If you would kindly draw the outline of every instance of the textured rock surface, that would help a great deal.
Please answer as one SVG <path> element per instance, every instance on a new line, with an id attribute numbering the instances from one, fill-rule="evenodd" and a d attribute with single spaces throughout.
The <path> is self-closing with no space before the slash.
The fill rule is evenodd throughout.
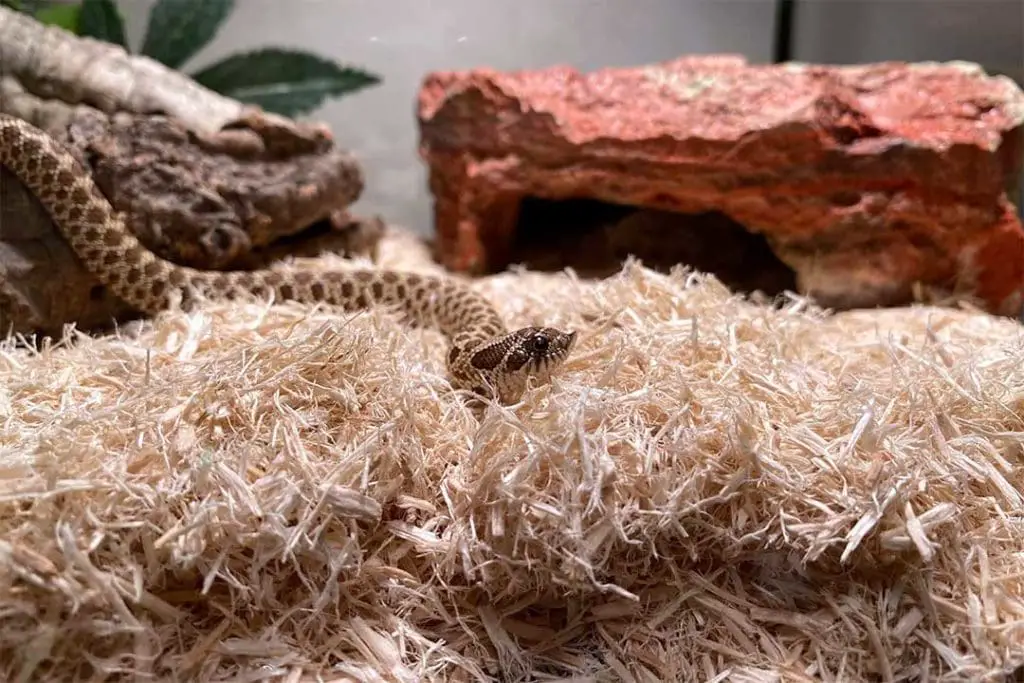
<path id="1" fill-rule="evenodd" d="M 313 256 L 325 252 L 372 257 L 384 228 L 381 220 L 351 216 L 346 210 L 363 189 L 362 170 L 351 155 L 320 135 L 317 125 L 299 124 L 293 130 L 277 127 L 275 118 L 253 115 L 214 134 L 196 134 L 174 119 L 121 112 L 111 117 L 81 106 L 49 133 L 66 143 L 143 244 L 165 259 L 198 268 L 240 269 L 264 267 L 289 256 Z M 136 317 L 136 312 L 111 294 L 86 270 L 37 201 L 7 169 L 0 167 L 0 328 L 5 332 L 59 334 L 66 323 L 74 322 L 80 330 L 95 330 Z"/>
<path id="2" fill-rule="evenodd" d="M 502 268 L 509 262 L 521 201 L 525 196 L 553 200 L 583 197 L 632 206 L 696 214 L 717 211 L 764 237 L 777 257 L 795 271 L 799 289 L 836 308 L 906 302 L 915 283 L 975 293 L 991 311 L 1017 314 L 1024 287 L 1024 231 L 1006 192 L 1016 185 L 1024 153 L 1024 93 L 1006 77 L 989 77 L 977 66 L 962 63 L 882 64 L 842 67 L 808 65 L 752 66 L 737 56 L 688 57 L 657 65 L 582 74 L 567 67 L 513 73 L 485 70 L 428 74 L 418 97 L 422 154 L 429 167 L 440 259 L 453 270 L 477 272 Z"/>

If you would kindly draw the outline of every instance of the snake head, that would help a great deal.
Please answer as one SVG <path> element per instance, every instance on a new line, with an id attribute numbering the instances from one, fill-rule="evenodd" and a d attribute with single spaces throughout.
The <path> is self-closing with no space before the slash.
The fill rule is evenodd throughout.
<path id="1" fill-rule="evenodd" d="M 517 330 L 510 335 L 508 341 L 510 348 L 504 360 L 507 372 L 524 372 L 543 381 L 547 381 L 551 373 L 566 360 L 576 341 L 577 332 L 565 332 L 551 327 L 528 327 Z"/>
<path id="2" fill-rule="evenodd" d="M 455 348 L 449 358 L 450 374 L 457 379 L 458 388 L 466 388 L 481 396 L 490 397 L 495 390 L 500 401 L 506 403 L 517 401 L 532 378 L 534 385 L 550 381 L 551 376 L 565 361 L 575 345 L 577 332 L 565 332 L 551 327 L 525 327 L 482 343 L 464 352 L 458 352 Z"/>

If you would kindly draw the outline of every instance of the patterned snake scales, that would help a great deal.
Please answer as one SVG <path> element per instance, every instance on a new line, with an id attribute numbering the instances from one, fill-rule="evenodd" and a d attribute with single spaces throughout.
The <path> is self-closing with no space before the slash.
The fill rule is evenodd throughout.
<path id="1" fill-rule="evenodd" d="M 451 341 L 446 366 L 452 387 L 506 403 L 518 401 L 532 376 L 535 383 L 550 381 L 551 373 L 565 361 L 575 342 L 577 334 L 546 327 L 527 327 L 508 332 L 496 310 L 478 293 L 449 279 L 429 275 L 368 269 L 316 272 L 280 272 L 271 269 L 229 272 L 196 270 L 161 259 L 142 245 L 74 157 L 53 138 L 23 120 L 0 114 L 0 164 L 8 168 L 39 201 L 87 269 L 116 295 L 141 312 L 152 315 L 180 301 L 183 308 L 191 306 L 198 297 L 232 299 L 241 295 L 272 296 L 278 301 L 321 302 L 352 312 L 378 303 L 395 307 L 414 325 L 434 325 Z"/>

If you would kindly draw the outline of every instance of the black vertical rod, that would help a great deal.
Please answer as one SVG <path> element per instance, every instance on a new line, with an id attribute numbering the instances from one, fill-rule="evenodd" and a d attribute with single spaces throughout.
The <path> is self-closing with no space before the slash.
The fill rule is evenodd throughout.
<path id="1" fill-rule="evenodd" d="M 787 62 L 792 59 L 792 46 L 793 20 L 795 10 L 796 0 L 776 0 L 775 36 L 773 48 L 773 62 L 778 63 Z"/>

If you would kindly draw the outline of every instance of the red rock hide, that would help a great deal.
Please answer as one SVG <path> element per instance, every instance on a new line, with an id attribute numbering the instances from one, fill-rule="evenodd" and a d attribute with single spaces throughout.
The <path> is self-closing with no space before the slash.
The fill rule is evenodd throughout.
<path id="1" fill-rule="evenodd" d="M 417 98 L 421 156 L 428 166 L 440 260 L 454 271 L 485 272 L 507 267 L 521 202 L 526 196 L 554 200 L 585 197 L 617 204 L 691 214 L 719 212 L 766 238 L 771 249 L 795 274 L 799 290 L 834 308 L 905 303 L 916 282 L 972 292 L 993 312 L 1017 315 L 1024 299 L 1024 229 L 1007 192 L 1016 186 L 1024 159 L 1024 92 L 1007 77 L 989 77 L 977 66 L 964 63 L 884 63 L 854 66 L 750 65 L 741 56 L 693 56 L 643 67 L 607 69 L 584 74 L 563 65 L 536 71 L 504 72 L 486 69 L 428 74 Z"/>

